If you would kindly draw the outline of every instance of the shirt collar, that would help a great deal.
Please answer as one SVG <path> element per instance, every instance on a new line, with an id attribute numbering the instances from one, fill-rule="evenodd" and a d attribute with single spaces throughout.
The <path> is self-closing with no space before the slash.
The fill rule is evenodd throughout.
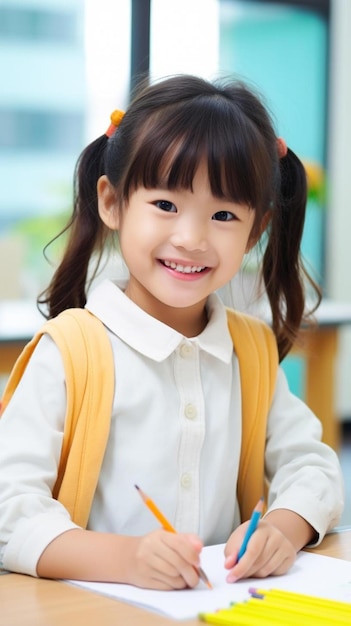
<path id="1" fill-rule="evenodd" d="M 224 305 L 216 294 L 211 294 L 208 299 L 207 306 L 209 322 L 200 335 L 193 338 L 186 338 L 180 333 L 149 315 L 126 296 L 123 289 L 127 283 L 120 281 L 118 285 L 110 280 L 105 279 L 89 294 L 86 307 L 95 315 L 117 336 L 135 350 L 147 357 L 159 362 L 168 358 L 184 339 L 198 345 L 200 349 L 229 364 L 233 351 L 232 340 L 228 329 L 226 313 Z"/>

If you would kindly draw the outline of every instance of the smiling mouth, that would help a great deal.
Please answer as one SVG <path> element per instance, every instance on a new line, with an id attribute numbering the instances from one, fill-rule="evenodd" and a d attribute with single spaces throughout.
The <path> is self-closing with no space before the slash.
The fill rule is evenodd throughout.
<path id="1" fill-rule="evenodd" d="M 193 274 L 200 273 L 207 269 L 207 266 L 185 265 L 179 264 L 172 261 L 162 260 L 162 264 L 171 269 L 177 272 L 185 274 Z"/>

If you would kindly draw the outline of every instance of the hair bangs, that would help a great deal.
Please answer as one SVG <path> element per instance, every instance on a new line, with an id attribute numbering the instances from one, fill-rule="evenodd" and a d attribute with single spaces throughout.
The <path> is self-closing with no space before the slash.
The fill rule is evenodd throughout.
<path id="1" fill-rule="evenodd" d="M 170 105 L 157 111 L 148 119 L 139 135 L 124 183 L 124 197 L 128 198 L 131 191 L 142 185 L 146 188 L 185 189 L 192 189 L 193 180 L 200 165 L 206 163 L 211 191 L 214 196 L 263 210 L 268 198 L 271 179 L 270 162 L 263 139 L 251 121 L 244 115 L 240 109 L 223 97 L 203 96 L 180 104 Z"/>
<path id="2" fill-rule="evenodd" d="M 202 143 L 196 136 L 195 128 L 189 127 L 189 118 L 185 117 L 182 110 L 174 111 L 175 107 L 168 107 L 155 113 L 145 126 L 135 147 L 133 156 L 124 183 L 124 196 L 128 197 L 131 190 L 135 190 L 140 186 L 147 188 L 163 188 L 174 189 L 178 188 L 191 189 L 193 180 L 196 172 L 205 155 Z"/>

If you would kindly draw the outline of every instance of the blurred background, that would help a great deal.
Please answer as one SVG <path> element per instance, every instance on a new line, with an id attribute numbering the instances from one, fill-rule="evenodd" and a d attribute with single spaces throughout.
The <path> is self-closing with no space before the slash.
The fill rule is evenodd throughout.
<path id="1" fill-rule="evenodd" d="M 351 305 L 351 248 L 349 242 L 351 227 L 350 195 L 351 95 L 351 0 L 55 0 L 0 0 L 0 344 L 14 340 L 19 327 L 30 336 L 41 321 L 34 305 L 37 294 L 47 285 L 60 253 L 60 241 L 49 247 L 46 260 L 42 249 L 62 227 L 71 209 L 73 169 L 82 147 L 106 130 L 112 109 L 127 107 L 133 85 L 140 76 L 147 75 L 152 79 L 176 73 L 192 73 L 209 78 L 233 75 L 246 80 L 262 94 L 276 122 L 277 131 L 304 162 L 309 175 L 309 197 L 302 252 L 326 299 Z M 338 346 L 335 365 L 335 417 L 342 425 L 343 443 L 347 442 L 351 413 L 351 312 L 348 321 L 338 327 Z M 303 398 L 305 393 L 305 363 L 302 357 L 290 356 L 284 364 L 292 389 Z M 339 450 L 344 463 L 350 462 L 351 452 Z"/>

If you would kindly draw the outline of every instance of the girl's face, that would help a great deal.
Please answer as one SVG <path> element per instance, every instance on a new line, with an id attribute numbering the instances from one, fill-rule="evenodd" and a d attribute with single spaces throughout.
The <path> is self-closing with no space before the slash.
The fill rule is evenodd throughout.
<path id="1" fill-rule="evenodd" d="M 99 215 L 108 227 L 119 231 L 119 237 L 122 254 L 130 273 L 126 294 L 139 306 L 149 314 L 189 336 L 197 334 L 206 326 L 205 305 L 208 295 L 227 283 L 239 270 L 244 254 L 251 246 L 249 240 L 256 213 L 247 206 L 217 198 L 212 195 L 205 166 L 200 166 L 194 178 L 192 190 L 147 189 L 141 186 L 131 194 L 127 205 L 118 212 L 114 192 L 105 176 L 99 180 Z"/>

